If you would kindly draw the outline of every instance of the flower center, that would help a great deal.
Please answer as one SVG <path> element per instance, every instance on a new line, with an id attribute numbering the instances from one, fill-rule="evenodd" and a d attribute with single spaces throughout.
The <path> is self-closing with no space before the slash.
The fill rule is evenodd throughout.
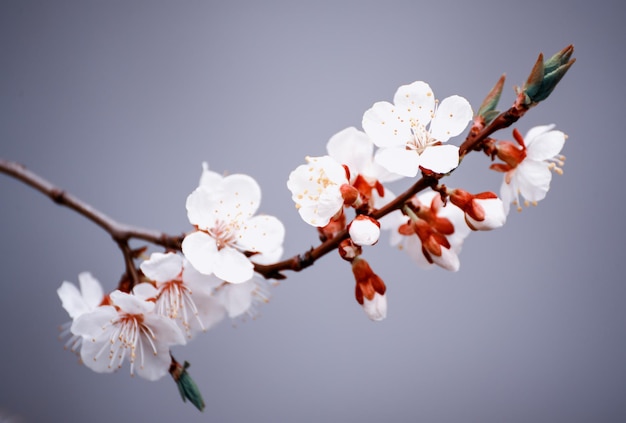
<path id="1" fill-rule="evenodd" d="M 237 226 L 236 222 L 232 221 L 228 223 L 221 221 L 217 221 L 212 229 L 210 229 L 207 231 L 210 236 L 215 239 L 218 250 L 228 247 L 233 247 L 236 241 L 236 232 Z"/>
<path id="2" fill-rule="evenodd" d="M 420 154 L 428 147 L 438 142 L 438 141 L 431 136 L 429 131 L 427 131 L 424 125 L 419 123 L 417 120 L 411 119 L 411 130 L 413 137 L 407 141 L 406 146 L 406 150 L 413 150 Z"/>

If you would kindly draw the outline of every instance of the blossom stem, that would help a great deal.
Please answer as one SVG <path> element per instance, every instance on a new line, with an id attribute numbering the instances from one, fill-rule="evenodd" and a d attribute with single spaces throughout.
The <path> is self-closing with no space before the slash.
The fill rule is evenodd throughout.
<path id="1" fill-rule="evenodd" d="M 473 150 L 478 151 L 482 149 L 482 142 L 495 132 L 501 129 L 507 128 L 521 118 L 529 109 L 529 107 L 517 102 L 504 112 L 500 113 L 491 123 L 478 132 L 470 132 L 459 148 L 459 155 L 462 159 L 468 152 Z"/>

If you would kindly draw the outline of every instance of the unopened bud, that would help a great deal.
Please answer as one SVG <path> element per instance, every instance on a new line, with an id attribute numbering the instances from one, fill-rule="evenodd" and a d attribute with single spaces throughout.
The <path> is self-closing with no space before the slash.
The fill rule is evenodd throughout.
<path id="1" fill-rule="evenodd" d="M 344 201 L 344 205 L 349 206 L 354 206 L 352 205 L 358 206 L 359 195 L 359 191 L 354 187 L 348 184 L 343 184 L 340 188 L 341 195 Z"/>
<path id="2" fill-rule="evenodd" d="M 338 251 L 342 259 L 351 262 L 362 253 L 362 248 L 358 245 L 354 244 L 350 238 L 344 240 L 339 244 Z"/>
<path id="3" fill-rule="evenodd" d="M 376 220 L 368 216 L 363 215 L 359 215 L 349 224 L 349 234 L 354 243 L 358 245 L 374 245 L 378 240 L 380 236 L 380 223 Z"/>
<path id="4" fill-rule="evenodd" d="M 383 320 L 386 316 L 387 312 L 386 287 L 382 279 L 373 272 L 367 261 L 357 256 L 352 262 L 352 269 L 356 280 L 355 295 L 357 302 L 362 305 L 364 311 L 371 320 L 378 321 Z"/>

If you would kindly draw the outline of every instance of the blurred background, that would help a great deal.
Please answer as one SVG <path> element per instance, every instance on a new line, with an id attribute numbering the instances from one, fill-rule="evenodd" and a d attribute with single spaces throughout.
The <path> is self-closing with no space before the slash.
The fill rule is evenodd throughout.
<path id="1" fill-rule="evenodd" d="M 191 361 L 190 372 L 202 391 L 207 406 L 203 414 L 182 401 L 169 376 L 153 383 L 128 375 L 128 367 L 109 375 L 96 374 L 79 363 L 58 338 L 58 327 L 69 319 L 55 292 L 64 279 L 76 283 L 78 272 L 89 271 L 112 291 L 124 269 L 121 254 L 108 235 L 90 222 L 11 178 L 0 174 L 0 323 L 0 421 L 71 421 L 356 422 L 560 422 L 626 422 L 626 286 L 623 274 L 625 226 L 620 198 L 625 143 L 621 140 L 624 91 L 623 9 L 618 1 L 361 1 L 304 2 L 282 1 L 5 1 L 0 2 L 0 157 L 19 162 L 121 222 L 177 234 L 189 230 L 184 201 L 197 184 L 205 159 L 214 171 L 252 175 L 263 189 L 262 212 L 279 217 L 286 225 L 285 256 L 301 253 L 317 243 L 316 232 L 298 218 L 286 186 L 287 175 L 309 155 L 323 155 L 328 138 L 347 126 L 361 127 L 362 114 L 376 101 L 391 100 L 397 87 L 420 79 L 428 82 L 439 100 L 456 93 L 469 99 L 475 110 L 502 73 L 508 75 L 500 107 L 507 108 L 514 99 L 513 87 L 523 83 L 540 51 L 549 56 L 573 42 L 577 61 L 547 102 L 530 111 L 516 126 L 523 134 L 534 125 L 553 123 L 567 134 L 565 175 L 553 177 L 550 194 L 538 206 L 511 213 L 504 229 L 470 235 L 463 248 L 460 272 L 418 269 L 405 254 L 389 247 L 386 236 L 377 246 L 366 249 L 365 257 L 388 285 L 388 319 L 371 323 L 353 297 L 354 283 L 349 266 L 333 253 L 277 285 L 255 320 L 227 322 L 173 352 L 179 360 Z M 446 183 L 473 191 L 499 190 L 502 175 L 488 170 L 489 160 L 474 153 Z M 391 188 L 398 193 L 410 183 L 401 180 Z M 510 129 L 496 135 L 510 140 Z"/>

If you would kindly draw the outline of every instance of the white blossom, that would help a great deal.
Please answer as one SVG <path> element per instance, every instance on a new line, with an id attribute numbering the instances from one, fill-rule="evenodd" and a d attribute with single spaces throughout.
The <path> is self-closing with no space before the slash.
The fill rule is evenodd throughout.
<path id="1" fill-rule="evenodd" d="M 437 173 L 447 173 L 457 167 L 459 159 L 457 146 L 442 144 L 463 131 L 472 118 L 473 114 L 471 106 L 465 98 L 456 95 L 448 97 L 438 104 L 429 85 L 421 80 L 410 84 L 399 87 L 395 94 L 393 104 L 385 101 L 377 102 L 364 114 L 362 124 L 364 130 L 379 148 L 375 156 L 375 161 L 391 172 L 410 177 L 416 176 L 421 167 Z"/>
<path id="2" fill-rule="evenodd" d="M 156 312 L 173 320 L 190 340 L 198 331 L 206 331 L 223 319 L 225 311 L 221 304 L 212 296 L 215 285 L 212 277 L 200 273 L 186 260 L 178 254 L 154 252 L 148 260 L 143 262 L 140 267 L 146 277 L 155 282 L 157 290 L 156 301 Z"/>
<path id="3" fill-rule="evenodd" d="M 511 203 L 518 205 L 518 210 L 521 210 L 519 196 L 523 196 L 525 204 L 535 204 L 540 200 L 544 199 L 549 189 L 553 171 L 560 174 L 564 163 L 564 157 L 560 155 L 567 136 L 561 131 L 553 130 L 554 125 L 543 125 L 531 128 L 523 139 L 516 130 L 514 133 L 518 146 L 511 142 L 501 142 L 497 148 L 497 154 L 506 164 L 493 164 L 491 168 L 505 173 L 500 192 L 501 197 L 507 214 Z"/>
<path id="4" fill-rule="evenodd" d="M 287 183 L 288 188 L 292 194 L 292 198 L 301 217 L 305 222 L 313 226 L 320 227 L 326 226 L 332 217 L 343 208 L 344 201 L 341 191 L 341 186 L 349 183 L 344 167 L 329 155 L 319 157 L 306 157 L 307 164 L 300 165 L 290 173 Z"/>
<path id="5" fill-rule="evenodd" d="M 255 215 L 261 201 L 261 190 L 255 180 L 248 175 L 236 174 L 224 177 L 216 177 L 212 171 L 208 179 L 206 166 L 200 185 L 188 196 L 186 205 L 189 221 L 198 229 L 185 237 L 182 244 L 183 254 L 200 273 L 207 275 L 214 274 L 219 278 L 234 283 L 241 283 L 253 278 L 253 263 L 256 252 L 262 257 L 266 255 L 273 257 L 280 256 L 285 232 L 283 224 L 276 217 L 264 215 Z M 250 259 L 245 253 L 252 253 Z"/>
<path id="6" fill-rule="evenodd" d="M 185 338 L 182 332 L 172 320 L 154 312 L 155 303 L 144 295 L 156 296 L 157 290 L 149 284 L 136 285 L 137 294 L 128 294 L 117 290 L 109 294 L 111 305 L 103 305 L 90 312 L 85 313 L 77 317 L 72 326 L 72 332 L 83 337 L 81 356 L 83 363 L 92 370 L 101 373 L 112 372 L 120 368 L 125 360 L 129 361 L 131 375 L 137 374 L 149 380 L 157 380 L 168 372 L 171 361 L 170 346 L 174 345 L 185 344 Z"/>

